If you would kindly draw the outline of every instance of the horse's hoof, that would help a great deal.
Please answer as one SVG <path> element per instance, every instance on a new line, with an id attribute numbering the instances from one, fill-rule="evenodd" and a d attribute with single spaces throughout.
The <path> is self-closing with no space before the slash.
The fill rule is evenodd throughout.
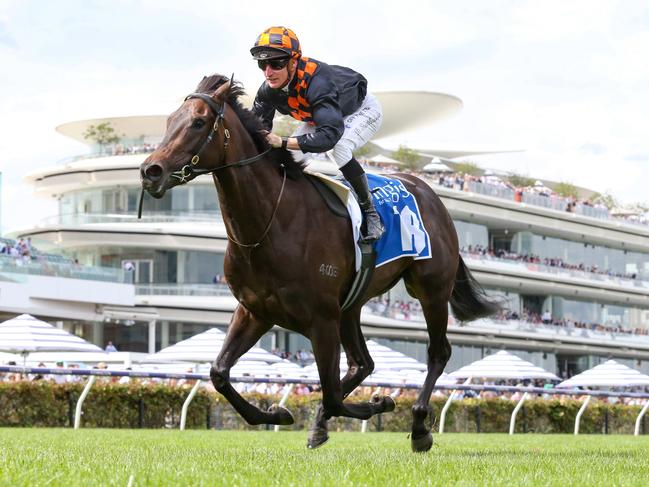
<path id="1" fill-rule="evenodd" d="M 429 432 L 423 436 L 418 438 L 411 436 L 411 447 L 413 452 L 417 452 L 424 453 L 430 450 L 433 443 L 433 439 L 432 434 Z"/>
<path id="2" fill-rule="evenodd" d="M 267 412 L 270 414 L 277 415 L 280 422 L 274 423 L 280 425 L 290 425 L 295 423 L 294 419 L 290 411 L 284 407 L 274 404 L 269 407 Z"/>
<path id="3" fill-rule="evenodd" d="M 307 449 L 314 449 L 318 448 L 326 443 L 329 439 L 328 431 L 323 428 L 315 428 L 310 430 L 307 442 Z"/>
<path id="4" fill-rule="evenodd" d="M 391 396 L 385 396 L 384 399 L 384 408 L 385 406 L 384 412 L 391 412 L 395 410 L 396 406 L 396 404 L 394 400 Z"/>

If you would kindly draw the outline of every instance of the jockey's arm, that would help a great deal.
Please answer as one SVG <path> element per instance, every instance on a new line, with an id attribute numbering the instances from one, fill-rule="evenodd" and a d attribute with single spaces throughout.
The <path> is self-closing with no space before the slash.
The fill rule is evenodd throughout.
<path id="1" fill-rule="evenodd" d="M 275 108 L 272 104 L 265 100 L 263 96 L 262 89 L 260 89 L 257 94 L 253 103 L 252 110 L 262 121 L 264 128 L 270 132 L 273 126 L 273 121 L 275 114 Z"/>
<path id="2" fill-rule="evenodd" d="M 344 118 L 339 103 L 337 87 L 329 74 L 323 72 L 319 76 L 315 76 L 309 86 L 306 96 L 312 110 L 312 116 L 316 131 L 295 137 L 298 147 L 304 153 L 322 153 L 332 149 L 344 134 Z"/>

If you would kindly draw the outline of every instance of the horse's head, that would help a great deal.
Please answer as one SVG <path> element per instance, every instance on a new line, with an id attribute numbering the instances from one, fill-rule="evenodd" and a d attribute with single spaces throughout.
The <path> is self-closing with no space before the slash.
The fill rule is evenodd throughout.
<path id="1" fill-rule="evenodd" d="M 177 185 L 186 183 L 198 175 L 214 169 L 223 158 L 223 152 L 227 146 L 230 134 L 223 123 L 225 106 L 231 87 L 231 82 L 220 76 L 218 88 L 210 92 L 199 92 L 202 84 L 197 89 L 197 93 L 190 94 L 179 108 L 168 118 L 165 136 L 159 146 L 140 166 L 140 172 L 143 189 L 156 198 L 161 198 L 166 191 Z"/>

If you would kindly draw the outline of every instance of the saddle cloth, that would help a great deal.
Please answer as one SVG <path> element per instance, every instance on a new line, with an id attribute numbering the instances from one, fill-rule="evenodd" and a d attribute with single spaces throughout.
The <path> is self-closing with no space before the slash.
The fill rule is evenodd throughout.
<path id="1" fill-rule="evenodd" d="M 368 183 L 374 199 L 374 203 L 386 230 L 382 237 L 374 245 L 376 255 L 375 268 L 399 258 L 409 256 L 418 259 L 431 258 L 430 238 L 421 221 L 420 213 L 417 202 L 414 197 L 405 187 L 401 181 L 374 174 L 367 173 Z M 341 200 L 348 210 L 352 224 L 353 234 L 355 243 L 356 271 L 360 270 L 361 252 L 357 242 L 360 236 L 360 228 L 362 220 L 362 214 L 356 199 L 344 180 L 338 180 L 320 173 L 304 170 L 310 174 L 317 177 L 327 185 Z"/>
<path id="2" fill-rule="evenodd" d="M 430 238 L 422 222 L 420 213 L 416 199 L 406 188 L 401 181 L 376 174 L 368 173 L 367 175 L 369 186 L 373 196 L 375 206 L 386 229 L 385 233 L 374 245 L 376 253 L 376 267 L 380 266 L 399 258 L 408 256 L 417 259 L 431 258 Z"/>

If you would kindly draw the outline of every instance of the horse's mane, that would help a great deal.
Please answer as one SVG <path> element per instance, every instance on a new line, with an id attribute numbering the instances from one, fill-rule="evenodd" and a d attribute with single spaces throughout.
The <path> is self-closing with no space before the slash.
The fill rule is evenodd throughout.
<path id="1" fill-rule="evenodd" d="M 228 105 L 234 110 L 242 124 L 253 140 L 258 151 L 262 152 L 269 148 L 265 135 L 266 130 L 262 124 L 262 120 L 258 117 L 250 110 L 246 109 L 240 102 L 239 97 L 245 94 L 243 87 L 241 83 L 233 80 L 229 93 L 227 101 Z M 281 149 L 274 149 L 269 152 L 268 157 L 279 167 L 283 165 L 289 178 L 295 179 L 303 175 L 304 165 L 294 160 L 293 156 L 289 151 Z M 227 77 L 219 74 L 214 74 L 209 76 L 205 76 L 198 85 L 195 91 L 199 93 L 206 93 L 211 94 L 222 85 L 231 79 Z"/>

